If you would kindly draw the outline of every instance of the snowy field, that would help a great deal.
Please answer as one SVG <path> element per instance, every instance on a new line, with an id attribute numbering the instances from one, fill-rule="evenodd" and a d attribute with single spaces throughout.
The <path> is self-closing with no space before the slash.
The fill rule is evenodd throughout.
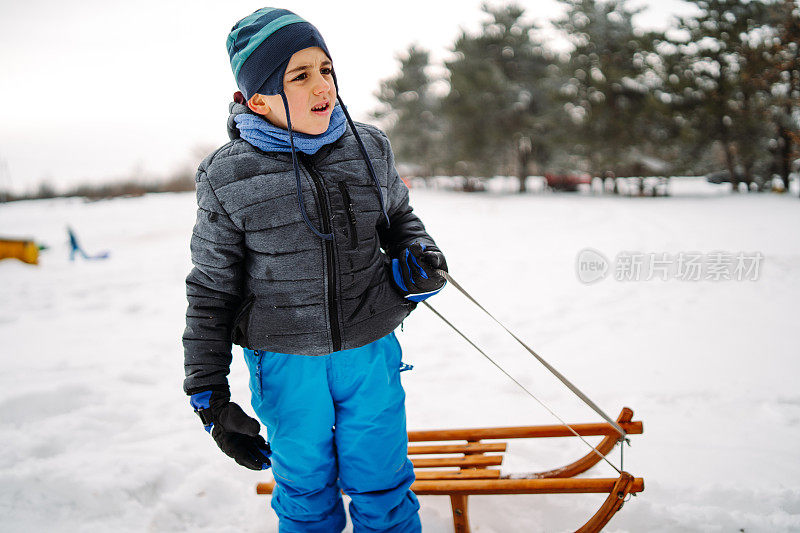
<path id="1" fill-rule="evenodd" d="M 626 198 L 580 194 L 468 194 L 416 189 L 411 201 L 447 257 L 454 278 L 615 418 L 622 406 L 630 406 L 646 428 L 625 451 L 624 469 L 645 478 L 646 491 L 626 504 L 606 528 L 613 532 L 800 532 L 800 237 L 800 201 L 793 195 L 736 195 L 698 179 L 674 182 L 669 198 Z M 4 532 L 275 532 L 278 525 L 265 497 L 255 495 L 255 484 L 271 476 L 242 469 L 222 454 L 202 428 L 182 392 L 182 334 L 186 306 L 183 281 L 190 268 L 188 244 L 195 211 L 193 194 L 166 194 L 91 203 L 70 199 L 0 205 L 0 235 L 32 238 L 49 246 L 37 267 L 10 260 L 0 262 L 0 528 Z M 397 331 L 412 371 L 403 373 L 410 429 L 546 424 L 557 422 L 423 306 Z M 583 248 L 592 248 L 612 261 L 621 253 L 762 253 L 758 280 L 616 280 L 613 269 L 605 279 L 586 285 L 576 276 L 576 259 Z M 548 405 L 570 422 L 592 422 L 600 419 L 450 287 L 431 302 L 467 332 Z M 471 523 L 476 533 L 573 531 L 599 507 L 603 495 L 475 496 L 470 499 Z M 586 452 L 575 438 L 511 445 L 503 471 L 528 472 L 561 466 Z M 427 533 L 453 531 L 447 497 L 421 497 L 423 525 Z M 65 226 L 71 224 L 88 252 L 111 251 L 110 260 L 68 262 Z M 234 400 L 250 410 L 245 368 L 237 348 L 231 378 Z M 612 478 L 615 471 L 601 463 L 587 475 Z"/>

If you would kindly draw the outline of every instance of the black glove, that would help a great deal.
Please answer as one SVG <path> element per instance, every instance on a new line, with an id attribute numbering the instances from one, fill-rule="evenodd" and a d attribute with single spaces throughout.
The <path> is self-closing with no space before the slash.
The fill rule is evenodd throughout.
<path id="1" fill-rule="evenodd" d="M 392 276 L 396 285 L 409 300 L 419 302 L 437 293 L 445 285 L 446 281 L 440 274 L 436 272 L 437 269 L 447 271 L 447 265 L 443 254 L 437 250 L 426 250 L 425 245 L 415 242 L 401 252 L 400 257 L 392 259 Z"/>
<path id="2" fill-rule="evenodd" d="M 190 402 L 200 417 L 206 429 L 210 433 L 221 450 L 241 465 L 252 470 L 263 470 L 269 468 L 271 451 L 270 446 L 259 433 L 260 427 L 258 421 L 248 416 L 239 405 L 230 401 L 230 394 L 225 391 L 202 391 L 192 395 Z"/>

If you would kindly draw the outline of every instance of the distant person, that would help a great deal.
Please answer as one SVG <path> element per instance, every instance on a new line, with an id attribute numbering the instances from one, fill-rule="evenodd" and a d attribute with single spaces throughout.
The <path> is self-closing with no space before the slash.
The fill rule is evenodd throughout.
<path id="1" fill-rule="evenodd" d="M 86 253 L 81 247 L 73 230 L 71 227 L 67 227 L 68 237 L 69 235 L 70 255 L 70 261 L 74 261 L 76 253 L 81 255 L 85 259 L 89 259 L 89 257 Z"/>
<path id="2" fill-rule="evenodd" d="M 75 255 L 80 254 L 84 259 L 88 260 L 105 259 L 109 256 L 109 252 L 105 251 L 94 255 L 89 255 L 82 249 L 72 228 L 68 226 L 67 230 L 69 238 L 70 254 L 70 261 L 74 261 Z"/>
<path id="3" fill-rule="evenodd" d="M 186 376 L 184 387 L 192 405 L 220 448 L 242 466 L 259 471 L 272 465 L 276 484 L 272 499 L 282 532 L 340 532 L 346 524 L 340 489 L 352 498 L 350 510 L 355 532 L 420 532 L 417 497 L 408 489 L 414 480 L 413 464 L 408 460 L 404 395 L 399 376 L 402 352 L 394 331 L 420 301 L 438 292 L 446 282 L 438 270 L 447 270 L 445 258 L 410 207 L 408 191 L 396 171 L 387 135 L 374 126 L 353 122 L 342 102 L 330 52 L 316 28 L 290 11 L 264 7 L 234 24 L 226 43 L 238 87 L 227 123 L 230 141 L 201 162 L 196 178 L 198 213 L 190 245 L 194 267 L 187 279 L 187 324 L 183 338 Z M 269 444 L 259 435 L 260 425 L 231 400 L 228 382 L 232 343 L 242 346 L 250 375 L 251 403 L 266 428 Z"/>

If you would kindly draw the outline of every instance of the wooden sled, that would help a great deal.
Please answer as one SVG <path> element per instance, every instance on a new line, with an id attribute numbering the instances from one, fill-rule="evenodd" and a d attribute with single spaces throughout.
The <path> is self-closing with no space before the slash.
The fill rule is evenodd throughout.
<path id="1" fill-rule="evenodd" d="M 487 494 L 530 494 L 601 493 L 609 495 L 600 508 L 577 532 L 587 533 L 600 531 L 623 505 L 629 495 L 644 491 L 644 481 L 623 471 L 618 478 L 574 478 L 599 462 L 602 458 L 592 451 L 568 465 L 539 473 L 502 475 L 497 467 L 502 464 L 507 445 L 502 439 L 560 437 L 575 437 L 564 425 L 412 431 L 408 432 L 409 442 L 425 444 L 409 445 L 408 453 L 415 467 L 416 479 L 410 489 L 417 495 L 450 495 L 455 533 L 470 533 L 467 496 Z M 595 448 L 604 458 L 622 438 L 610 423 L 569 424 L 581 436 L 604 436 Z M 633 411 L 624 407 L 616 422 L 630 435 L 643 433 L 643 422 L 632 421 Z M 257 484 L 257 494 L 271 494 L 275 481 Z M 456 444 L 441 444 L 449 441 L 462 441 Z"/>

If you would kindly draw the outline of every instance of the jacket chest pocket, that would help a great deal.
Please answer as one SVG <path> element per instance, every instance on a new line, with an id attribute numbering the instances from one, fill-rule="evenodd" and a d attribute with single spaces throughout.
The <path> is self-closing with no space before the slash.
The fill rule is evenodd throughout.
<path id="1" fill-rule="evenodd" d="M 342 196 L 345 209 L 345 213 L 347 218 L 350 238 L 350 248 L 355 250 L 358 246 L 358 237 L 357 224 L 353 202 L 346 181 L 338 181 L 338 187 Z"/>

